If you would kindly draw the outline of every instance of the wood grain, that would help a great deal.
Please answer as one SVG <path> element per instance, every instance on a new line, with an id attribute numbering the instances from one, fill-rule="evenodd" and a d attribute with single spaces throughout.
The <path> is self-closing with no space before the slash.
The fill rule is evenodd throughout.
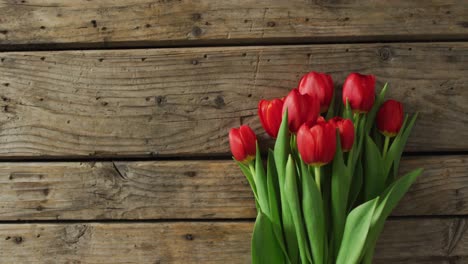
<path id="1" fill-rule="evenodd" d="M 159 219 L 216 219 L 235 218 L 254 219 L 256 215 L 252 194 L 245 178 L 232 161 L 149 161 L 147 162 L 108 162 L 88 163 L 66 162 L 28 163 L 3 163 L 0 167 L 0 220 L 119 220 L 130 219 L 138 220 Z M 417 157 L 405 158 L 402 163 L 402 171 L 408 171 L 422 166 L 426 169 L 393 214 L 398 216 L 419 215 L 468 215 L 468 194 L 466 186 L 468 185 L 468 156 L 445 156 L 443 157 Z"/>
<path id="2" fill-rule="evenodd" d="M 162 0 L 158 1 L 142 0 L 111 0 L 97 1 L 77 0 L 73 1 L 57 0 L 16 0 L 12 1 L 2 0 L 0 4 L 0 12 L 2 16 L 0 27 L 0 44 L 4 49 L 13 48 L 23 45 L 33 45 L 48 49 L 59 47 L 76 48 L 89 47 L 194 45 L 211 44 L 268 43 L 327 42 L 333 41 L 430 40 L 468 39 L 468 10 L 465 0 L 439 1 L 407 1 L 399 0 L 390 2 L 383 0 L 350 1 L 254 0 L 226 1 L 206 0 Z"/>
<path id="3" fill-rule="evenodd" d="M 379 88 L 386 82 L 390 82 L 389 97 L 402 100 L 408 113 L 420 112 L 420 117 L 407 146 L 407 151 L 463 151 L 468 149 L 468 130 L 462 128 L 468 125 L 468 75 L 468 43 L 433 43 L 406 44 L 367 44 L 249 47 L 93 51 L 31 52 L 0 53 L 0 110 L 0 158 L 24 157 L 129 156 L 188 156 L 229 155 L 227 135 L 229 129 L 242 123 L 251 124 L 260 135 L 263 142 L 267 141 L 255 115 L 258 99 L 283 96 L 296 85 L 301 75 L 312 70 L 330 72 L 339 88 L 348 73 L 354 71 L 376 74 Z"/>
<path id="4" fill-rule="evenodd" d="M 6 263 L 78 263 L 82 264 L 93 263 L 202 263 L 250 263 L 250 237 L 253 226 L 252 222 L 183 222 L 179 223 L 93 223 L 59 224 L 0 224 L 0 258 Z M 466 219 L 448 218 L 444 219 L 409 219 L 388 221 L 378 244 L 376 255 L 376 263 L 440 263 L 460 264 L 467 260 L 468 244 L 468 236 Z"/>
<path id="5" fill-rule="evenodd" d="M 401 165 L 400 174 L 404 174 L 416 168 L 424 168 L 424 172 L 418 179 L 414 185 L 401 201 L 400 204 L 393 213 L 393 215 L 468 215 L 468 156 L 428 156 L 424 157 L 406 157 Z"/>

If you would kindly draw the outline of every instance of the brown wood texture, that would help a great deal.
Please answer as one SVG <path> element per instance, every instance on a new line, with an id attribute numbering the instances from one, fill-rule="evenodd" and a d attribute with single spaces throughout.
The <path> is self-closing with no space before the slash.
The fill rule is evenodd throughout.
<path id="1" fill-rule="evenodd" d="M 338 41 L 421 40 L 446 39 L 468 39 L 468 8 L 464 0 L 436 1 L 412 1 L 396 0 L 392 1 L 378 0 L 352 1 L 252 0 L 228 1 L 206 0 L 162 0 L 158 1 L 142 0 L 103 0 L 99 1 L 79 0 L 70 1 L 62 0 L 16 0 L 12 1 L 2 0 L 0 4 L 1 21 L 0 28 L 0 46 L 7 47 L 11 45 L 42 45 L 46 48 L 63 47 L 96 47 L 160 45 L 176 45 L 236 43 L 263 43 L 267 42 L 284 43 Z"/>
<path id="2" fill-rule="evenodd" d="M 286 95 L 288 90 L 296 85 L 301 75 L 311 70 L 330 72 L 339 88 L 348 72 L 356 71 L 376 74 L 379 88 L 386 82 L 390 83 L 388 97 L 402 100 L 408 113 L 421 112 L 407 147 L 407 151 L 463 151 L 468 149 L 468 130 L 462 128 L 468 125 L 468 89 L 466 89 L 468 64 L 468 43 L 425 43 L 403 44 L 366 44 L 209 48 L 130 50 L 39 52 L 16 52 L 0 54 L 0 105 L 2 112 L 0 116 L 0 157 L 82 156 L 192 156 L 229 155 L 227 135 L 229 129 L 242 123 L 251 124 L 261 136 L 265 136 L 256 115 L 256 108 L 259 99 Z"/>
<path id="3" fill-rule="evenodd" d="M 88 163 L 66 162 L 28 163 L 2 163 L 0 167 L 0 220 L 100 220 L 111 219 L 115 220 L 182 219 L 218 219 L 223 218 L 244 219 L 252 219 L 256 217 L 255 207 L 250 189 L 244 176 L 232 161 L 148 161 L 146 162 L 108 162 Z M 422 166 L 426 169 L 393 214 L 398 216 L 419 215 L 468 215 L 468 156 L 463 156 L 406 157 L 402 162 L 402 173 Z"/>
<path id="4" fill-rule="evenodd" d="M 250 263 L 250 239 L 253 222 L 180 222 L 178 223 L 122 223 L 24 224 L 0 224 L 0 258 L 6 263 L 78 263 L 82 264 L 93 263 L 212 263 Z M 457 264 L 466 263 L 468 252 L 468 243 L 467 222 L 465 218 L 448 218 L 444 219 L 417 219 L 389 220 L 378 243 L 375 263 L 444 263 Z"/>

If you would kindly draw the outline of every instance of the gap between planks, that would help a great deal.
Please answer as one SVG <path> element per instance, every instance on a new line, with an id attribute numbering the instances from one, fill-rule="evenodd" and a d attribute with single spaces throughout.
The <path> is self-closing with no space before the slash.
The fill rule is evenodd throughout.
<path id="1" fill-rule="evenodd" d="M 92 50 L 128 50 L 151 49 L 175 49 L 198 48 L 212 48 L 223 47 L 230 48 L 241 47 L 278 46 L 329 45 L 344 44 L 342 45 L 363 44 L 405 44 L 428 43 L 460 43 L 467 42 L 468 38 L 426 38 L 374 39 L 337 39 L 333 41 L 316 39 L 317 40 L 305 39 L 281 40 L 275 40 L 259 39 L 249 42 L 214 41 L 202 41 L 194 43 L 189 42 L 187 43 L 170 42 L 173 44 L 166 44 L 164 41 L 151 43 L 140 42 L 130 43 L 120 43 L 116 42 L 105 45 L 97 45 L 90 43 L 77 43 L 57 44 L 53 43 L 41 44 L 24 44 L 20 45 L 16 44 L 8 45 L 0 44 L 0 53 L 19 52 L 58 51 L 72 51 L 79 50 L 83 51 Z"/>

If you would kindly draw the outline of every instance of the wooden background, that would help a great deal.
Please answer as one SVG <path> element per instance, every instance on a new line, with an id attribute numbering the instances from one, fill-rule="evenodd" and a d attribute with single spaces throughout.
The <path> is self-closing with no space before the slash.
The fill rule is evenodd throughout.
<path id="1" fill-rule="evenodd" d="M 251 230 L 255 216 L 255 207 L 246 181 L 230 159 L 227 137 L 229 127 L 250 124 L 255 128 L 266 147 L 269 143 L 255 115 L 258 99 L 284 95 L 296 85 L 301 75 L 312 70 L 331 73 L 338 89 L 348 73 L 354 71 L 376 74 L 379 88 L 385 82 L 390 82 L 389 97 L 403 101 L 408 112 L 420 111 L 420 117 L 408 144 L 401 171 L 424 166 L 426 170 L 387 223 L 376 253 L 376 263 L 456 264 L 468 263 L 468 20 L 468 0 L 433 1 L 381 0 L 243 0 L 229 1 L 207 0 L 0 0 L 0 263 L 151 263 L 249 263 Z"/>

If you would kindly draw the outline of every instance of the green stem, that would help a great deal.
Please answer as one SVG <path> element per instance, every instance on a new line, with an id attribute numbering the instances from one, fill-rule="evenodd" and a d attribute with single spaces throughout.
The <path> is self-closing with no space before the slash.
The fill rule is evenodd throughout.
<path id="1" fill-rule="evenodd" d="M 315 178 L 316 183 L 319 191 L 320 193 L 322 192 L 321 183 L 321 170 L 320 166 L 314 166 Z"/>
<path id="2" fill-rule="evenodd" d="M 358 123 L 360 118 L 360 114 L 357 112 L 356 111 L 353 115 L 353 123 L 356 124 Z M 357 127 L 356 125 L 355 127 Z"/>
<path id="3" fill-rule="evenodd" d="M 254 182 L 255 180 L 256 176 L 255 178 L 256 173 L 255 169 L 254 162 L 249 162 L 249 168 L 252 174 L 253 179 L 254 177 Z"/>
<path id="4" fill-rule="evenodd" d="M 256 177 L 255 174 L 256 173 L 255 170 L 254 162 L 252 161 L 250 161 L 248 166 L 250 170 L 254 186 L 251 186 L 252 188 L 253 193 L 255 198 L 255 202 L 257 210 L 257 211 L 261 211 L 260 208 L 261 210 L 258 200 L 259 202 L 259 200 L 255 186 L 256 185 L 255 180 Z"/>
<path id="5" fill-rule="evenodd" d="M 383 150 L 383 159 L 387 158 L 386 157 L 387 152 L 388 150 L 390 139 L 390 137 L 386 136 L 385 135 L 385 140 Z"/>

